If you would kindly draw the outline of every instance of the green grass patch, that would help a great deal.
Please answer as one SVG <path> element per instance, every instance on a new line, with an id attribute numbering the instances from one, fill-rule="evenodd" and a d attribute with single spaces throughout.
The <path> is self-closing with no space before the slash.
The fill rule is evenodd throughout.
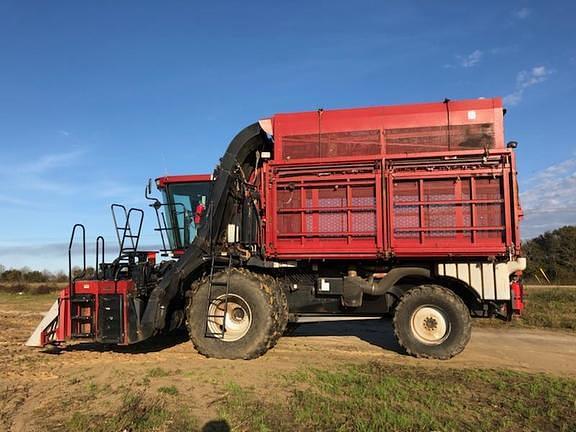
<path id="1" fill-rule="evenodd" d="M 16 311 L 29 312 L 46 312 L 50 306 L 56 299 L 58 295 L 57 293 L 43 294 L 33 295 L 24 293 L 22 294 L 11 294 L 3 292 L 0 292 L 0 304 L 2 309 L 8 309 Z"/>
<path id="2" fill-rule="evenodd" d="M 530 287 L 526 289 L 525 296 L 526 307 L 519 319 L 514 319 L 510 324 L 497 319 L 478 319 L 474 321 L 476 325 L 485 326 L 495 326 L 510 325 L 518 327 L 560 329 L 576 331 L 576 288 L 556 287 Z"/>
<path id="3" fill-rule="evenodd" d="M 147 374 L 147 377 L 156 378 L 169 376 L 170 372 L 160 367 L 157 367 L 150 369 Z"/>
<path id="4" fill-rule="evenodd" d="M 177 388 L 173 385 L 171 386 L 165 386 L 158 388 L 158 392 L 169 395 L 175 396 L 179 394 L 179 392 Z"/>
<path id="5" fill-rule="evenodd" d="M 398 431 L 461 431 L 465 430 L 516 431 L 549 430 L 576 431 L 576 380 L 543 375 L 493 370 L 460 370 L 445 368 L 425 368 L 389 365 L 377 362 L 367 364 L 342 367 L 332 371 L 313 369 L 289 375 L 285 387 L 291 389 L 288 398 L 260 397 L 251 391 L 234 384 L 229 385 L 227 398 L 221 405 L 221 415 L 229 421 L 235 431 L 373 431 L 377 430 Z"/>
<path id="6" fill-rule="evenodd" d="M 524 313 L 522 319 L 527 325 L 536 327 L 555 328 L 576 330 L 576 289 L 572 288 L 534 288 L 528 290 L 526 299 L 527 305 Z"/>
<path id="7" fill-rule="evenodd" d="M 154 431 L 173 432 L 194 431 L 199 430 L 197 420 L 190 415 L 185 407 L 160 397 L 151 397 L 142 392 L 126 392 L 123 396 L 120 407 L 107 414 L 96 414 L 76 411 L 64 424 L 64 430 L 72 432 L 97 432 L 120 431 L 143 432 Z"/>

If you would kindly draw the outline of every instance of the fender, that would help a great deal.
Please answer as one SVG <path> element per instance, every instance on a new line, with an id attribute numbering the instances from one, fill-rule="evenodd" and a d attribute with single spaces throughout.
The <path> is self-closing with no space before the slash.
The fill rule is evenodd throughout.
<path id="1" fill-rule="evenodd" d="M 364 293 L 369 295 L 380 296 L 388 293 L 395 284 L 404 277 L 411 276 L 415 276 L 427 279 L 431 279 L 431 271 L 428 269 L 420 267 L 397 267 L 388 272 L 384 278 L 382 278 L 378 284 L 372 284 L 364 290 Z"/>

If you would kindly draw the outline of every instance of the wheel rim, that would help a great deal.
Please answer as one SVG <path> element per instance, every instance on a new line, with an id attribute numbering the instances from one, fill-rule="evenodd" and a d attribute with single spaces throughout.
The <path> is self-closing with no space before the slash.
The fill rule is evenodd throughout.
<path id="1" fill-rule="evenodd" d="M 447 338 L 450 333 L 450 323 L 446 316 L 445 312 L 441 309 L 431 305 L 425 305 L 420 307 L 412 314 L 411 323 L 411 329 L 416 339 L 422 343 L 430 345 L 437 345 L 443 342 Z"/>
<path id="2" fill-rule="evenodd" d="M 252 324 L 252 312 L 247 302 L 240 296 L 233 294 L 229 294 L 226 302 L 226 295 L 221 295 L 212 301 L 208 309 L 208 316 L 210 316 L 207 324 L 209 332 L 214 335 L 219 335 L 221 340 L 227 342 L 231 342 L 239 340 L 247 334 Z"/>

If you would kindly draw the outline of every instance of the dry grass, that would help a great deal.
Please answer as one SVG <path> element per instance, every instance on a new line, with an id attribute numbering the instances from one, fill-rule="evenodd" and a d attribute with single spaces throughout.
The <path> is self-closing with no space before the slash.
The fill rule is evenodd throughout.
<path id="1" fill-rule="evenodd" d="M 66 283 L 50 282 L 44 283 L 0 283 L 0 293 L 15 294 L 43 295 L 44 294 L 56 293 L 63 289 L 66 285 Z"/>

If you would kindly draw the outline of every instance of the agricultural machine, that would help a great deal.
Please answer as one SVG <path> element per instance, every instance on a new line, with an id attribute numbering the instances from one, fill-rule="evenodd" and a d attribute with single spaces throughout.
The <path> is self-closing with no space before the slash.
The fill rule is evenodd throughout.
<path id="1" fill-rule="evenodd" d="M 232 140 L 212 175 L 168 176 L 155 180 L 163 199 L 153 198 L 150 182 L 145 193 L 155 214 L 162 245 L 160 252 L 138 249 L 144 211 L 112 205 L 120 253 L 112 262 L 104 262 L 104 238 L 96 240 L 96 273 L 92 276 L 72 275 L 72 256 L 69 252 L 70 281 L 27 343 L 34 346 L 79 341 L 124 345 L 133 344 L 185 325 L 197 351 L 208 357 L 252 359 L 273 347 L 289 323 L 370 319 L 392 315 L 397 342 L 412 356 L 447 359 L 463 351 L 470 338 L 472 317 L 500 317 L 508 320 L 523 309 L 522 288 L 519 277 L 527 262 L 520 255 L 519 221 L 522 215 L 517 189 L 514 142 L 504 143 L 502 99 L 497 98 L 408 105 L 278 114 L 246 127 Z M 75 225 L 69 248 L 77 237 L 86 240 L 83 225 Z"/>

